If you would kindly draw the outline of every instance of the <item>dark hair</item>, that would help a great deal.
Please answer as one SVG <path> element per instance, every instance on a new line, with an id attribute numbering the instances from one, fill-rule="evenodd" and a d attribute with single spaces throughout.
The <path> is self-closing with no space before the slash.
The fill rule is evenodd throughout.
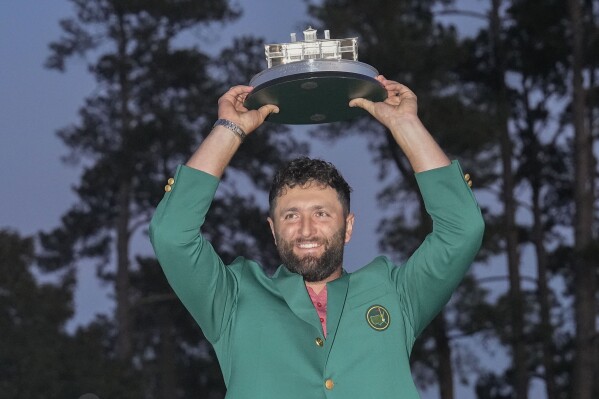
<path id="1" fill-rule="evenodd" d="M 276 204 L 276 199 L 283 194 L 287 188 L 302 187 L 314 183 L 321 186 L 333 188 L 337 193 L 340 202 L 346 215 L 350 212 L 350 196 L 351 188 L 332 163 L 317 159 L 313 159 L 306 157 L 301 157 L 291 161 L 285 166 L 278 170 L 273 180 L 269 195 L 270 214 L 273 215 Z"/>

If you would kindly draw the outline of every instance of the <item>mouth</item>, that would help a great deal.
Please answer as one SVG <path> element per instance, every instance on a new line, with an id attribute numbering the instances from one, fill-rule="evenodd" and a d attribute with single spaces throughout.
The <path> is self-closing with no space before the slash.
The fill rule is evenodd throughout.
<path id="1" fill-rule="evenodd" d="M 298 241 L 300 242 L 296 242 L 295 247 L 300 253 L 310 253 L 315 252 L 324 247 L 324 243 L 320 241 Z"/>
<path id="2" fill-rule="evenodd" d="M 300 243 L 296 244 L 297 247 L 301 249 L 311 249 L 316 248 L 321 246 L 321 244 L 317 242 L 303 242 L 305 243 Z"/>

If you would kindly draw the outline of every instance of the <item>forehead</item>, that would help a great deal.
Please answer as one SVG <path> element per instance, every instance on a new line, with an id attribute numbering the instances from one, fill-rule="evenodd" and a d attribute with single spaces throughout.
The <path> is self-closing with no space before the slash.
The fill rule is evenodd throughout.
<path id="1" fill-rule="evenodd" d="M 290 208 L 308 208 L 317 206 L 338 208 L 341 209 L 342 205 L 335 190 L 329 186 L 312 183 L 302 186 L 286 187 L 282 190 L 280 195 L 276 198 L 275 208 L 275 212 L 279 211 L 283 211 Z"/>

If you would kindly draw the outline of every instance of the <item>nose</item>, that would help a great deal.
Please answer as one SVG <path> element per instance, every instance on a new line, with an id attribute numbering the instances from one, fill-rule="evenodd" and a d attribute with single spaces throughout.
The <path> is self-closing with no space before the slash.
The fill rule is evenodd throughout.
<path id="1" fill-rule="evenodd" d="M 303 237 L 311 237 L 314 233 L 314 224 L 311 219 L 311 218 L 307 217 L 303 217 L 300 226 L 300 235 Z"/>

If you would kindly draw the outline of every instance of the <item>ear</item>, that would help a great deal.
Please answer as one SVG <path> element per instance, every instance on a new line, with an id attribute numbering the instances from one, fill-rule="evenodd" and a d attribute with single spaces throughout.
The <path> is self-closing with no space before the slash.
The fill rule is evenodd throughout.
<path id="1" fill-rule="evenodd" d="M 271 231 L 271 233 L 273 237 L 275 246 L 277 245 L 277 243 L 275 231 L 274 221 L 269 217 L 267 217 L 267 220 L 269 224 Z"/>
<path id="2" fill-rule="evenodd" d="M 346 218 L 346 224 L 345 243 L 347 244 L 350 240 L 352 235 L 354 222 L 355 218 L 353 213 L 349 213 L 347 217 Z"/>

